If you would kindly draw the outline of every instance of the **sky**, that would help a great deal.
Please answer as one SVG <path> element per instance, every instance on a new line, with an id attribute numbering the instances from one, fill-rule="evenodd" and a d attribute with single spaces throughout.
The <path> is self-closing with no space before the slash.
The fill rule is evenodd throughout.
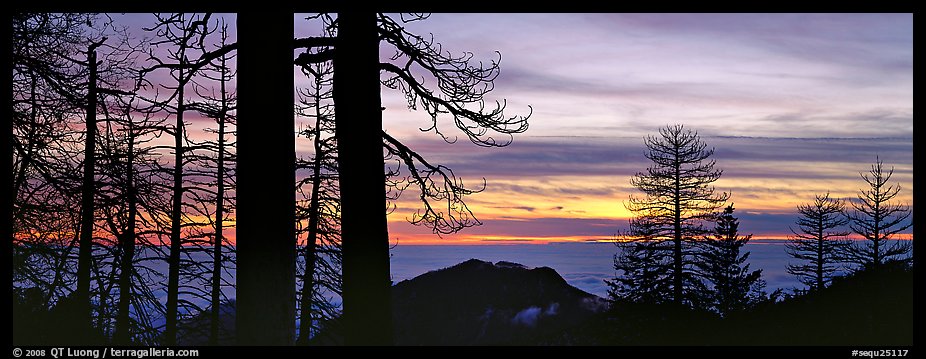
<path id="1" fill-rule="evenodd" d="M 437 135 L 417 130 L 430 124 L 427 114 L 409 110 L 401 93 L 383 89 L 384 128 L 434 162 L 449 166 L 469 183 L 479 184 L 484 177 L 488 187 L 466 201 L 484 225 L 439 238 L 426 229 L 405 223 L 418 206 L 414 195 L 406 195 L 390 219 L 390 237 L 395 244 L 459 244 L 606 240 L 625 227 L 630 214 L 623 204 L 634 191 L 629 178 L 647 167 L 642 138 L 669 124 L 681 124 L 697 133 L 711 147 L 723 176 L 715 184 L 718 191 L 730 191 L 744 232 L 759 238 L 786 238 L 797 217 L 796 206 L 828 191 L 835 197 L 853 199 L 864 183 L 858 173 L 868 170 L 877 157 L 894 170 L 893 181 L 903 187 L 897 201 L 913 206 L 913 14 L 434 14 L 426 21 L 406 24 L 411 32 L 431 35 L 450 53 L 473 52 L 475 60 L 489 61 L 501 53 L 501 72 L 487 101 L 507 100 L 507 115 L 527 114 L 531 105 L 530 129 L 505 148 L 484 149 L 468 143 L 463 135 L 456 144 L 445 144 Z M 445 118 L 439 123 L 453 136 L 452 124 Z M 296 16 L 297 34 L 305 21 Z"/>
<path id="2" fill-rule="evenodd" d="M 630 214 L 623 205 L 633 190 L 629 177 L 647 167 L 643 138 L 672 123 L 697 131 L 705 143 L 715 148 L 716 166 L 724 171 L 716 190 L 730 192 L 741 221 L 740 231 L 762 238 L 785 238 L 797 217 L 796 206 L 828 191 L 835 197 L 853 198 L 864 183 L 858 173 L 867 171 L 877 156 L 895 170 L 892 180 L 904 188 L 896 200 L 912 206 L 913 65 L 912 14 L 432 14 L 428 20 L 405 25 L 412 33 L 431 35 L 450 53 L 472 52 L 476 61 L 490 61 L 501 53 L 501 72 L 487 101 L 507 100 L 506 115 L 524 115 L 533 110 L 528 131 L 516 135 L 510 147 L 482 149 L 468 142 L 446 117 L 439 120 L 442 130 L 461 139 L 453 144 L 444 143 L 435 133 L 419 131 L 431 121 L 426 113 L 409 110 L 401 93 L 383 89 L 384 129 L 432 161 L 451 167 L 467 183 L 479 185 L 484 177 L 488 187 L 466 201 L 483 225 L 439 238 L 426 229 L 405 222 L 419 206 L 415 194 L 404 195 L 389 220 L 391 241 L 401 244 L 460 244 L 606 240 L 625 227 Z M 294 16 L 297 33 L 310 31 L 300 16 Z M 382 58 L 393 54 L 384 47 Z"/>
<path id="3" fill-rule="evenodd" d="M 155 41 L 157 36 L 155 31 L 145 31 L 156 26 L 156 19 L 154 15 L 149 13 L 106 13 L 113 21 L 116 27 L 124 27 L 130 35 L 132 44 Z M 211 15 L 210 31 L 214 31 L 205 43 L 212 51 L 220 46 L 220 24 L 224 21 L 228 31 L 228 44 L 237 42 L 236 14 L 215 13 Z M 142 95 L 152 98 L 159 94 L 162 98 L 170 92 L 157 85 L 173 84 L 169 71 L 163 70 L 154 71 L 147 75 L 152 85 L 138 90 Z M 195 111 L 184 112 L 185 119 L 189 119 L 193 129 L 189 131 L 189 135 L 196 140 L 202 140 L 207 137 L 211 138 L 212 134 L 204 133 L 201 129 L 205 126 L 215 127 L 214 120 L 209 119 Z M 150 47 L 151 53 L 168 61 L 167 52 L 174 49 L 169 43 Z M 138 62 L 151 66 L 152 62 L 147 59 L 149 55 L 143 54 L 138 56 Z M 202 52 L 192 49 L 187 52 L 188 58 L 197 58 Z M 228 67 L 236 69 L 237 57 L 233 57 L 228 60 Z M 202 14 L 190 14 L 184 17 L 188 22 L 192 17 L 201 18 Z M 237 82 L 231 82 L 229 89 L 233 90 Z M 194 94 L 188 96 L 188 98 L 199 98 Z M 173 144 L 169 138 L 165 144 Z M 187 93 L 193 92 L 188 87 Z M 165 18 L 170 14 L 164 14 Z"/>
<path id="4" fill-rule="evenodd" d="M 466 202 L 484 225 L 441 237 L 406 222 L 420 206 L 413 191 L 406 192 L 389 218 L 391 242 L 403 244 L 485 244 L 607 240 L 626 227 L 630 215 L 623 204 L 636 191 L 630 184 L 631 175 L 646 169 L 643 139 L 665 125 L 680 124 L 698 132 L 704 142 L 715 148 L 714 158 L 724 175 L 715 184 L 717 190 L 731 192 L 744 233 L 753 233 L 756 238 L 785 238 L 796 219 L 796 206 L 828 191 L 838 198 L 853 198 L 864 184 L 858 174 L 867 170 L 877 156 L 895 170 L 892 180 L 904 188 L 896 200 L 912 206 L 913 66 L 912 14 L 432 14 L 428 20 L 405 24 L 412 33 L 430 35 L 452 54 L 473 53 L 473 61 L 491 61 L 501 55 L 501 71 L 486 101 L 505 100 L 507 116 L 531 114 L 529 129 L 504 148 L 482 148 L 469 143 L 448 118 L 438 119 L 442 131 L 461 140 L 449 145 L 433 132 L 419 131 L 431 123 L 427 113 L 409 110 L 402 93 L 383 88 L 384 129 L 433 162 L 445 165 L 474 188 L 486 181 L 486 190 L 468 197 Z M 318 28 L 298 14 L 293 16 L 297 36 L 317 35 Z M 123 22 L 137 26 L 150 19 L 150 15 L 125 14 Z M 294 70 L 296 87 L 307 84 L 307 78 Z M 308 142 L 297 142 L 298 153 L 309 154 Z M 207 120 L 193 118 L 194 127 L 208 127 Z M 385 59 L 393 53 L 384 45 L 380 55 Z"/>
<path id="5" fill-rule="evenodd" d="M 744 232 L 759 238 L 786 238 L 797 217 L 796 206 L 828 191 L 835 197 L 852 199 L 864 184 L 859 176 L 878 157 L 895 170 L 892 180 L 904 188 L 896 200 L 912 206 L 913 66 L 912 14 L 437 14 L 426 20 L 405 24 L 409 32 L 432 36 L 451 54 L 473 53 L 473 61 L 491 61 L 501 57 L 501 70 L 487 101 L 505 100 L 507 116 L 531 114 L 528 131 L 514 136 L 512 144 L 503 148 L 482 148 L 469 143 L 448 117 L 438 119 L 441 130 L 460 141 L 450 145 L 432 132 L 420 131 L 431 123 L 425 112 L 409 110 L 403 94 L 383 87 L 384 129 L 433 162 L 451 167 L 456 175 L 475 188 L 485 179 L 486 190 L 468 197 L 466 201 L 483 225 L 440 237 L 406 222 L 420 206 L 416 194 L 408 190 L 389 217 L 391 242 L 403 244 L 486 244 L 608 240 L 627 226 L 628 212 L 623 205 L 630 194 L 639 194 L 630 184 L 630 177 L 647 168 L 643 138 L 672 123 L 697 131 L 704 142 L 715 149 L 714 159 L 724 175 L 715 184 L 718 191 L 730 191 Z M 113 14 L 115 19 L 143 38 L 141 27 L 151 24 L 151 14 Z M 294 13 L 296 36 L 318 35 L 319 26 Z M 190 115 L 193 130 L 215 126 L 210 120 Z M 236 39 L 235 14 L 219 14 L 230 22 L 230 40 Z M 297 141 L 297 151 L 304 155 L 311 153 L 309 141 Z M 295 86 L 304 86 L 308 80 L 294 68 Z M 384 60 L 394 52 L 384 45 L 380 54 Z"/>

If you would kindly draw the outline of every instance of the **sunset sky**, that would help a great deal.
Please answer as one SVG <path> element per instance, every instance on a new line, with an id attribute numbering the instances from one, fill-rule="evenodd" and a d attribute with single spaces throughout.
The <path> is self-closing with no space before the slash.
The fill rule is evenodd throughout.
<path id="1" fill-rule="evenodd" d="M 606 240 L 625 227 L 630 215 L 622 203 L 634 192 L 629 178 L 649 165 L 644 157 L 643 137 L 676 122 L 698 132 L 707 144 L 716 148 L 715 160 L 724 173 L 715 188 L 731 192 L 744 233 L 754 233 L 756 238 L 785 238 L 797 217 L 795 206 L 829 190 L 835 197 L 852 198 L 864 184 L 858 175 L 879 157 L 896 171 L 892 180 L 903 187 L 898 201 L 912 205 L 913 69 L 913 14 L 434 14 L 426 21 L 407 24 L 408 30 L 425 36 L 429 33 L 451 53 L 473 52 L 475 61 L 490 61 L 501 52 L 501 72 L 487 101 L 507 100 L 507 116 L 527 114 L 533 108 L 529 129 L 506 148 L 480 148 L 468 142 L 447 117 L 438 122 L 445 134 L 460 135 L 458 143 L 447 144 L 437 135 L 417 130 L 430 125 L 427 113 L 408 110 L 405 98 L 398 92 L 383 88 L 384 129 L 435 163 L 446 165 L 473 187 L 487 181 L 486 191 L 469 197 L 467 203 L 484 225 L 440 238 L 405 221 L 419 206 L 416 194 L 409 189 L 390 218 L 390 241 L 401 244 L 466 244 Z M 317 35 L 317 28 L 295 14 L 296 36 Z M 122 19 L 137 26 L 151 20 L 149 15 L 126 15 Z M 306 155 L 312 150 L 306 143 L 297 142 L 297 151 Z M 296 86 L 307 84 L 307 78 L 294 71 Z M 393 53 L 384 46 L 381 55 L 384 59 Z M 192 119 L 202 127 L 208 121 Z"/>
<path id="2" fill-rule="evenodd" d="M 507 115 L 528 114 L 528 104 L 534 108 L 528 132 L 516 136 L 508 148 L 478 148 L 461 136 L 457 144 L 445 144 L 436 134 L 417 131 L 430 123 L 427 114 L 408 110 L 401 94 L 384 88 L 385 129 L 431 160 L 452 167 L 457 175 L 475 186 L 487 179 L 486 191 L 469 197 L 469 206 L 485 225 L 440 238 L 405 221 L 417 207 L 415 195 L 407 193 L 390 219 L 390 239 L 401 244 L 423 243 L 450 244 L 532 240 L 546 241 L 607 239 L 624 227 L 629 214 L 622 204 L 634 190 L 629 183 L 631 175 L 647 168 L 642 137 L 668 124 L 680 123 L 698 132 L 716 152 L 714 157 L 725 175 L 715 184 L 719 191 L 731 191 L 741 222 L 741 231 L 763 238 L 784 238 L 797 216 L 795 206 L 829 190 L 836 197 L 852 198 L 863 184 L 858 172 L 866 171 L 877 155 L 896 170 L 892 179 L 903 186 L 899 201 L 912 205 L 913 53 L 912 14 L 721 14 L 433 14 L 429 20 L 407 25 L 413 33 L 430 34 L 451 53 L 473 52 L 476 60 L 491 60 L 497 51 L 502 54 L 501 71 L 489 100 L 507 99 Z M 454 135 L 450 119 L 444 119 L 442 129 Z M 306 30 L 300 15 L 295 17 L 297 32 Z"/>

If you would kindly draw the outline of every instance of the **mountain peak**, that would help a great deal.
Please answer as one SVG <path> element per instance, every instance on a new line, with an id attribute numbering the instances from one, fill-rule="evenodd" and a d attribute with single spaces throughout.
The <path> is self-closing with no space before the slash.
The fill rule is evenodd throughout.
<path id="1" fill-rule="evenodd" d="M 396 332 L 396 343 L 402 345 L 476 345 L 507 344 L 539 344 L 556 342 L 556 336 L 607 306 L 603 299 L 571 286 L 554 270 L 548 267 L 531 268 L 518 263 L 503 261 L 493 262 L 471 259 L 450 267 L 426 273 L 415 278 L 398 283 L 393 288 L 393 303 Z"/>
<path id="2" fill-rule="evenodd" d="M 504 261 L 499 261 L 495 263 L 496 268 L 497 267 L 510 268 L 518 268 L 531 269 L 521 264 L 512 262 Z"/>

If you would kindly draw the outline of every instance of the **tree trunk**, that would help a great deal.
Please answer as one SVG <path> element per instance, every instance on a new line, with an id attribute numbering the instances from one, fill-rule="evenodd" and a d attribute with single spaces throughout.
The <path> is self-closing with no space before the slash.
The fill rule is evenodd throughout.
<path id="1" fill-rule="evenodd" d="M 166 322 L 164 334 L 164 345 L 170 346 L 176 344 L 179 287 L 180 253 L 182 249 L 181 242 L 181 223 L 182 215 L 183 179 L 184 125 L 183 121 L 184 107 L 184 90 L 185 84 L 183 71 L 181 67 L 179 77 L 180 79 L 177 98 L 177 108 L 174 138 L 174 162 L 171 221 L 170 251 L 168 261 L 168 282 L 166 306 Z M 185 47 L 181 44 L 180 56 L 184 57 Z"/>
<path id="2" fill-rule="evenodd" d="M 237 340 L 240 345 L 293 345 L 295 331 L 295 252 L 296 248 L 295 227 L 295 153 L 293 97 L 293 59 L 292 46 L 293 30 L 291 13 L 244 13 L 238 16 L 238 89 L 240 97 L 238 132 L 237 247 Z"/>
<path id="3" fill-rule="evenodd" d="M 673 299 L 676 304 L 681 304 L 683 295 L 682 288 L 683 284 L 682 277 L 683 264 L 682 241 L 681 214 L 681 199 L 680 178 L 681 174 L 680 169 L 680 165 L 677 161 L 675 164 L 674 183 L 674 206 L 673 210 L 674 216 L 673 220 L 674 228 L 674 239 L 673 260 L 674 264 L 673 287 Z M 677 147 L 676 149 L 676 161 L 679 156 Z"/>
<path id="4" fill-rule="evenodd" d="M 819 225 L 817 243 L 817 268 L 816 272 L 817 278 L 817 289 L 824 289 L 823 266 L 824 261 L 823 250 L 823 243 L 824 239 L 823 234 L 823 224 L 821 218 Z"/>
<path id="5" fill-rule="evenodd" d="M 76 324 L 90 326 L 91 317 L 90 310 L 90 281 L 92 254 L 92 242 L 94 218 L 94 183 L 96 134 L 97 130 L 96 119 L 97 95 L 97 67 L 96 52 L 93 46 L 87 52 L 87 58 L 89 69 L 89 75 L 87 99 L 86 134 L 84 169 L 82 187 L 80 233 L 79 237 L 77 285 L 74 294 L 77 312 L 76 316 L 77 320 L 83 322 Z M 88 333 L 74 333 L 79 337 L 90 334 Z"/>
<path id="6" fill-rule="evenodd" d="M 873 231 L 873 239 L 872 257 L 873 265 L 876 267 L 880 266 L 881 262 L 881 257 L 879 251 L 880 247 L 881 235 L 880 231 L 881 227 L 881 219 L 880 202 L 876 202 L 875 207 Z M 878 188 L 879 193 L 881 188 Z"/>
<path id="7" fill-rule="evenodd" d="M 122 345 L 131 345 L 130 316 L 130 307 L 132 296 L 132 289 L 133 261 L 135 250 L 136 229 L 135 222 L 137 214 L 137 200 L 134 182 L 134 162 L 135 158 L 134 147 L 135 136 L 130 119 L 127 120 L 130 122 L 128 132 L 129 140 L 126 163 L 126 178 L 125 191 L 127 195 L 128 218 L 127 228 L 120 238 L 119 245 L 121 249 L 121 260 L 119 284 L 119 296 L 116 329 L 114 336 L 114 343 Z"/>
<path id="8" fill-rule="evenodd" d="M 303 285 L 300 304 L 301 315 L 298 345 L 309 345 L 312 318 L 311 317 L 314 292 L 314 278 L 316 255 L 316 245 L 318 233 L 319 213 L 319 195 L 321 183 L 321 163 L 323 158 L 322 151 L 321 129 L 322 115 L 317 110 L 314 143 L 315 157 L 313 163 L 312 176 L 312 189 L 309 207 L 309 217 L 307 242 L 304 254 L 305 268 L 303 275 Z"/>
<path id="9" fill-rule="evenodd" d="M 215 230 L 213 248 L 213 262 L 211 292 L 210 333 L 209 340 L 210 345 L 218 345 L 220 314 L 220 304 L 222 265 L 222 252 L 224 209 L 224 180 L 225 126 L 227 107 L 226 77 L 225 73 L 226 57 L 221 57 L 221 64 L 222 72 L 220 77 L 221 81 L 220 85 L 221 107 L 218 120 L 218 148 L 216 176 L 217 186 L 215 217 Z"/>
<path id="10" fill-rule="evenodd" d="M 338 13 L 338 36 L 334 61 L 333 94 L 335 105 L 340 189 L 343 266 L 343 318 L 346 345 L 389 345 L 393 343 L 392 332 L 388 233 L 385 209 L 385 183 L 382 141 L 382 119 L 380 93 L 378 41 L 376 13 Z"/>

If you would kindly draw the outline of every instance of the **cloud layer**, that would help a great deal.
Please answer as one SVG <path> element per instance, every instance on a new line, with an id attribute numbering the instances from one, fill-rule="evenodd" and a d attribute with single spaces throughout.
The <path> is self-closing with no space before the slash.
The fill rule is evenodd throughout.
<path id="1" fill-rule="evenodd" d="M 858 175 L 878 157 L 895 168 L 894 180 L 905 188 L 897 200 L 912 205 L 913 65 L 913 14 L 433 14 L 429 20 L 406 24 L 409 31 L 424 35 L 430 34 L 451 54 L 473 53 L 473 61 L 489 61 L 501 54 L 501 72 L 487 101 L 507 100 L 507 115 L 524 114 L 533 109 L 528 132 L 517 136 L 508 148 L 489 149 L 472 146 L 453 127 L 451 118 L 438 119 L 443 132 L 461 140 L 450 146 L 434 134 L 418 131 L 431 124 L 427 114 L 408 110 L 402 93 L 383 89 L 384 129 L 435 163 L 446 164 L 469 183 L 489 182 L 485 191 L 470 198 L 468 202 L 485 225 L 441 240 L 429 235 L 426 230 L 402 223 L 417 206 L 415 193 L 407 194 L 390 220 L 391 237 L 404 243 L 426 241 L 528 240 L 566 238 L 577 240 L 609 236 L 623 227 L 629 214 L 622 204 L 633 191 L 628 179 L 649 165 L 643 155 L 643 137 L 668 124 L 680 124 L 697 131 L 716 151 L 713 157 L 725 174 L 716 184 L 718 191 L 731 191 L 745 232 L 767 237 L 782 237 L 796 217 L 795 206 L 829 190 L 835 197 L 852 198 L 863 184 Z M 382 57 L 393 53 L 384 48 Z"/>

